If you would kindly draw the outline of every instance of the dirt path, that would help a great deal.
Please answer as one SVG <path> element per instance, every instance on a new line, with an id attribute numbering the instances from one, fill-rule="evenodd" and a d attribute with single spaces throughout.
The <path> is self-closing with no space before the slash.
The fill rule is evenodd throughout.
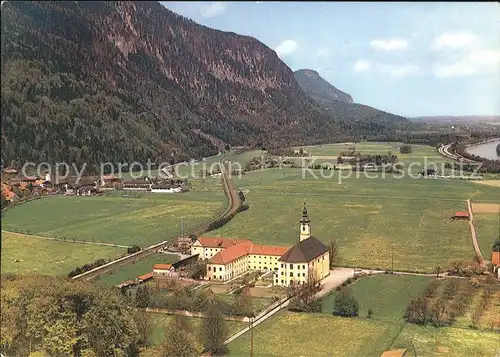
<path id="1" fill-rule="evenodd" d="M 130 246 L 123 245 L 110 243 L 98 242 L 87 241 L 75 240 L 69 238 L 65 240 L 51 237 L 40 236 L 28 234 L 14 232 L 10 231 L 2 230 L 2 234 L 6 233 L 19 236 L 24 236 L 32 238 L 48 240 L 49 240 L 72 243 L 85 244 L 93 245 L 108 246 L 114 247 L 129 248 Z"/>
<path id="2" fill-rule="evenodd" d="M 484 259 L 482 253 L 481 253 L 477 239 L 477 236 L 475 228 L 473 222 L 474 219 L 472 207 L 470 200 L 468 199 L 466 202 L 469 214 L 469 221 L 468 221 L 471 232 L 472 240 L 476 255 L 479 259 L 479 261 L 480 265 L 484 267 L 485 266 L 490 262 L 485 260 Z"/>

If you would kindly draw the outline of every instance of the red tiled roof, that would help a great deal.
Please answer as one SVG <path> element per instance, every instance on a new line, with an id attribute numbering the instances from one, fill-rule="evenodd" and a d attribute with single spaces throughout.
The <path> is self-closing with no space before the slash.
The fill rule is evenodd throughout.
<path id="1" fill-rule="evenodd" d="M 153 272 L 149 272 L 151 273 L 148 273 L 144 275 L 139 276 L 137 279 L 141 280 L 145 280 L 149 279 L 153 277 Z"/>
<path id="2" fill-rule="evenodd" d="M 201 244 L 203 247 L 216 248 L 227 248 L 231 246 L 239 243 L 248 241 L 249 240 L 244 240 L 228 238 L 214 237 L 199 237 L 198 240 Z"/>
<path id="3" fill-rule="evenodd" d="M 457 213 L 456 211 L 454 216 L 457 217 L 469 217 L 469 213 L 465 211 L 458 211 Z"/>
<path id="4" fill-rule="evenodd" d="M 153 266 L 153 270 L 171 270 L 169 269 L 173 266 L 170 264 L 156 264 Z"/>
<path id="5" fill-rule="evenodd" d="M 491 260 L 493 265 L 495 265 L 500 266 L 500 252 L 492 252 Z"/>
<path id="6" fill-rule="evenodd" d="M 209 260 L 209 264 L 221 264 L 223 265 L 233 261 L 238 258 L 239 258 L 248 254 L 251 248 L 252 243 L 249 241 L 243 241 L 243 242 L 233 245 L 219 252 Z"/>
<path id="7" fill-rule="evenodd" d="M 281 256 L 285 254 L 288 251 L 289 247 L 275 246 L 261 245 L 253 244 L 251 248 L 250 254 L 259 255 L 268 255 Z"/>
<path id="8" fill-rule="evenodd" d="M 249 254 L 260 255 L 270 255 L 281 256 L 288 251 L 288 247 L 271 246 L 254 244 L 250 241 L 246 240 L 231 246 L 219 252 L 209 260 L 209 264 L 226 264 L 231 262 L 241 257 Z"/>

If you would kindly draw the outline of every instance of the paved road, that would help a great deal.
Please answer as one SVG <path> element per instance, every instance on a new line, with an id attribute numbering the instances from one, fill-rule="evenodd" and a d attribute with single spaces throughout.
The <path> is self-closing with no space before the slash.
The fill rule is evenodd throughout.
<path id="1" fill-rule="evenodd" d="M 27 236 L 27 237 L 40 239 L 49 240 L 61 241 L 71 243 L 88 244 L 93 245 L 108 246 L 126 248 L 132 247 L 131 246 L 116 244 L 110 243 L 96 242 L 88 241 L 74 240 L 69 238 L 64 240 L 51 237 L 47 237 L 28 234 L 25 234 L 3 230 L 2 229 L 2 234 L 7 233 L 20 236 Z"/>

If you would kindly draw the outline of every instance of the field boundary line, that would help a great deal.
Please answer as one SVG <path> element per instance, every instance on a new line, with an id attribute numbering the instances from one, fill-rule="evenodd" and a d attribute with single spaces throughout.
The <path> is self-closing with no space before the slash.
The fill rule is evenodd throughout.
<path id="1" fill-rule="evenodd" d="M 53 237 L 48 237 L 35 235 L 16 232 L 4 230 L 1 231 L 1 232 L 20 236 L 24 236 L 37 239 L 57 241 L 62 242 L 73 243 L 93 245 L 107 246 L 125 248 L 130 248 L 131 246 L 110 243 L 100 242 L 95 242 L 78 240 L 68 239 L 61 239 Z"/>
<path id="2" fill-rule="evenodd" d="M 228 206 L 224 211 L 224 212 L 209 222 L 203 223 L 199 225 L 191 230 L 185 232 L 183 236 L 188 236 L 192 234 L 202 234 L 211 230 L 211 225 L 214 223 L 223 219 L 231 219 L 238 213 L 242 203 L 237 192 L 234 184 L 228 176 L 225 165 L 223 163 L 219 162 L 222 175 L 221 176 L 223 189 L 228 201 Z M 96 277 L 109 272 L 117 268 L 120 268 L 129 264 L 133 263 L 137 260 L 144 258 L 167 247 L 174 241 L 181 237 L 181 235 L 170 240 L 166 240 L 150 246 L 140 251 L 117 259 L 73 277 L 72 280 L 77 280 L 84 279 L 88 281 Z"/>

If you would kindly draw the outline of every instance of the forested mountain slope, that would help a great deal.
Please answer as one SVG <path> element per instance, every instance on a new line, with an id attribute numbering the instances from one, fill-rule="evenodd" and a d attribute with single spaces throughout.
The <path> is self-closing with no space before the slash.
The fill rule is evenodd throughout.
<path id="1" fill-rule="evenodd" d="M 273 146 L 316 143 L 350 139 L 354 133 L 358 137 L 386 138 L 398 127 L 409 125 L 406 119 L 383 112 L 366 112 L 342 108 L 327 113 L 301 90 L 292 71 L 277 56 L 275 52 L 254 38 L 207 28 L 168 10 L 157 2 L 28 2 L 7 2 L 2 4 L 2 61 L 1 96 L 2 126 L 2 159 L 4 164 L 23 161 L 112 162 L 179 159 L 212 155 L 225 145 Z"/>

